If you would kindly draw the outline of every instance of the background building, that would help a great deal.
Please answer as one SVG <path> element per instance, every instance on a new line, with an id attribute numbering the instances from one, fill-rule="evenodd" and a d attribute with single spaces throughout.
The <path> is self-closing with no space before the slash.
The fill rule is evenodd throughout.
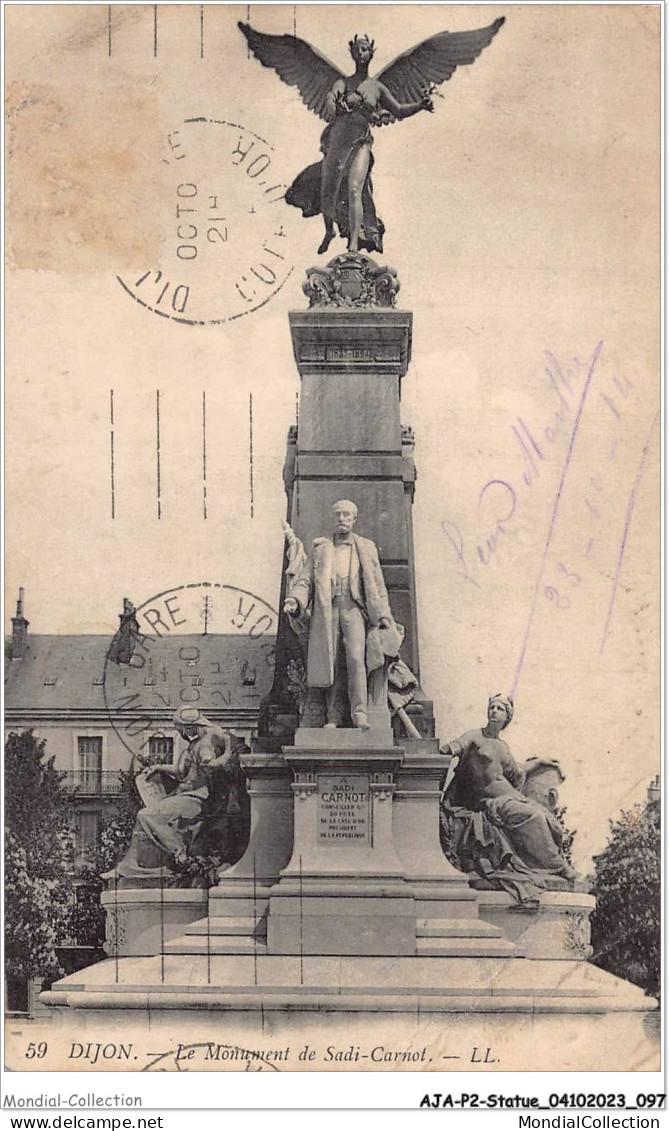
<path id="1" fill-rule="evenodd" d="M 5 731 L 33 730 L 35 736 L 46 740 L 47 751 L 72 794 L 77 859 L 81 861 L 97 841 L 101 816 L 120 791 L 119 771 L 138 766 L 138 756 L 151 756 L 152 760 L 170 761 L 178 755 L 180 739 L 172 723 L 174 711 L 185 703 L 199 707 L 206 715 L 251 744 L 256 729 L 260 703 L 272 684 L 272 637 L 207 633 L 145 638 L 139 634 L 132 604 L 126 599 L 116 634 L 110 624 L 110 635 L 43 635 L 30 633 L 21 589 L 6 650 Z"/>

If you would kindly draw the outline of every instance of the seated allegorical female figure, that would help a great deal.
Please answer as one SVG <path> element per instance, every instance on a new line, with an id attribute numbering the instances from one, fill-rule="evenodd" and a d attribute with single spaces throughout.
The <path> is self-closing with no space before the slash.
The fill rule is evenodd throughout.
<path id="1" fill-rule="evenodd" d="M 457 759 L 455 771 L 445 793 L 441 811 L 441 831 L 444 850 L 463 871 L 473 873 L 493 886 L 507 891 L 520 903 L 533 902 L 548 885 L 550 877 L 559 877 L 570 886 L 578 877 L 563 853 L 564 830 L 550 810 L 522 792 L 525 775 L 516 763 L 500 733 L 511 721 L 514 709 L 512 699 L 495 694 L 488 702 L 488 720 L 483 728 L 467 732 L 458 739 L 442 746 L 440 751 Z"/>
<path id="2" fill-rule="evenodd" d="M 244 776 L 239 763 L 239 750 L 246 748 L 239 742 L 226 743 L 225 732 L 196 708 L 182 706 L 174 716 L 174 726 L 188 743 L 175 763 L 158 764 L 143 770 L 137 775 L 136 784 L 145 806 L 138 813 L 129 848 L 122 860 L 105 878 L 124 881 L 160 878 L 162 872 L 176 872 L 186 864 L 190 853 L 196 849 L 229 801 L 232 789 L 243 802 L 245 793 Z M 215 846 L 220 852 L 222 863 L 230 854 L 230 845 L 220 843 Z"/>

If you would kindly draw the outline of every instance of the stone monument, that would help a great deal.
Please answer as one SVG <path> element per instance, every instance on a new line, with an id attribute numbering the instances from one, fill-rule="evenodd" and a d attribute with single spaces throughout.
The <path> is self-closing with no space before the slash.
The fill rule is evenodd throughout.
<path id="1" fill-rule="evenodd" d="M 393 308 L 399 285 L 396 273 L 358 254 L 347 254 L 318 270 L 318 287 L 310 271 L 303 287 L 311 303 L 308 312 L 290 314 L 294 350 L 302 381 L 300 425 L 288 440 L 286 553 L 274 688 L 262 710 L 258 749 L 243 762 L 250 779 L 251 837 L 245 857 L 224 872 L 210 894 L 214 925 L 210 919 L 206 944 L 231 950 L 262 947 L 266 953 L 360 955 L 499 955 L 512 953 L 500 930 L 479 919 L 475 892 L 443 855 L 439 840 L 440 783 L 449 760 L 439 754 L 431 702 L 422 694 L 408 706 L 415 735 L 394 735 L 388 703 L 387 658 L 402 649 L 412 670 L 420 672 L 411 519 L 415 473 L 400 420 L 400 383 L 409 362 L 411 317 Z M 302 710 L 293 696 L 288 673 L 290 662 L 303 665 Z M 170 941 L 169 948 L 204 946 L 205 923 L 195 923 L 192 938 Z"/>
<path id="2" fill-rule="evenodd" d="M 110 891 L 104 896 L 114 957 L 56 983 L 43 999 L 54 1006 L 70 1006 L 78 1026 L 142 1011 L 206 1040 L 216 1029 L 214 1009 L 226 1012 L 226 1032 L 245 1046 L 258 1042 L 270 1014 L 274 1033 L 362 1040 L 375 1032 L 380 1010 L 395 1042 L 418 1026 L 427 1048 L 441 1049 L 445 1040 L 510 1048 L 507 1067 L 534 1056 L 539 1025 L 552 1037 L 541 1046 L 554 1051 L 542 1067 L 570 1067 L 569 1046 L 588 1028 L 592 1067 L 616 1065 L 631 1042 L 644 1041 L 641 1022 L 652 1004 L 640 990 L 589 965 L 589 916 L 594 903 L 555 848 L 554 879 L 519 905 L 509 883 L 485 882 L 447 860 L 440 841 L 441 790 L 454 758 L 476 760 L 481 744 L 492 744 L 500 762 L 509 827 L 518 821 L 519 807 L 540 833 L 550 834 L 559 768 L 535 758 L 524 774 L 535 783 L 521 795 L 521 775 L 499 735 L 514 708 L 504 696 L 492 696 L 485 727 L 439 749 L 431 703 L 421 688 L 411 512 L 414 494 L 413 434 L 400 423 L 400 393 L 411 350 L 411 315 L 395 309 L 398 275 L 358 254 L 346 254 L 308 275 L 304 288 L 311 306 L 289 316 L 295 355 L 302 382 L 300 425 L 289 433 L 285 475 L 287 506 L 275 680 L 261 713 L 259 741 L 239 760 L 248 780 L 251 809 L 248 849 L 207 892 L 148 891 Z M 408 695 L 394 700 L 387 671 L 393 660 L 404 665 Z M 493 805 L 488 807 L 502 841 L 513 834 Z M 526 861 L 521 881 L 538 879 Z M 531 1032 L 522 1024 L 529 1011 L 533 1018 Z M 516 863 L 524 858 L 516 835 Z"/>

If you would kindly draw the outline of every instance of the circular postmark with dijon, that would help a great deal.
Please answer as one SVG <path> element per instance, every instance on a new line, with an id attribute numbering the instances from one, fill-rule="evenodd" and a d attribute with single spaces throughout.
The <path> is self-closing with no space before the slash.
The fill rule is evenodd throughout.
<path id="1" fill-rule="evenodd" d="M 161 742 L 169 741 L 175 711 L 184 706 L 194 707 L 224 724 L 249 729 L 256 725 L 261 698 L 269 691 L 273 675 L 277 613 L 266 600 L 233 585 L 216 582 L 196 582 L 167 589 L 136 606 L 126 600 L 120 626 L 106 652 L 102 682 L 105 707 L 112 727 L 129 753 L 141 762 L 150 752 L 162 752 Z"/>
<path id="2" fill-rule="evenodd" d="M 179 323 L 199 326 L 231 322 L 262 308 L 281 290 L 292 272 L 290 231 L 295 218 L 284 199 L 286 187 L 273 144 L 246 126 L 222 119 L 199 117 L 185 119 L 166 135 L 162 177 L 158 178 L 162 199 L 155 204 L 164 227 L 162 249 L 157 262 L 138 263 L 136 271 L 120 274 L 116 277 L 123 290 L 146 311 Z"/>

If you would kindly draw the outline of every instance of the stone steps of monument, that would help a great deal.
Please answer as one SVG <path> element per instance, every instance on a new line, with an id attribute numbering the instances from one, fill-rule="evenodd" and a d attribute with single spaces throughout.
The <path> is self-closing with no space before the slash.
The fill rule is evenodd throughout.
<path id="1" fill-rule="evenodd" d="M 510 957 L 519 956 L 517 949 L 510 941 L 500 938 L 418 938 L 416 944 L 416 957 L 489 958 Z M 255 955 L 263 956 L 269 954 L 266 942 L 247 937 L 236 936 L 222 937 L 191 936 L 177 940 L 172 940 L 165 945 L 165 955 Z"/>
<path id="2" fill-rule="evenodd" d="M 189 935 L 168 941 L 165 945 L 164 950 L 166 954 L 213 955 L 252 954 L 265 955 L 267 951 L 267 945 L 264 939 L 257 939 L 250 936 L 228 935 Z"/>
<path id="3" fill-rule="evenodd" d="M 467 918 L 461 919 L 426 918 L 417 920 L 417 937 L 422 938 L 442 937 L 447 938 L 473 937 L 480 938 L 495 938 L 500 936 L 501 930 L 488 922 L 478 919 Z"/>
<path id="4" fill-rule="evenodd" d="M 257 915 L 249 916 L 226 917 L 214 916 L 200 919 L 184 927 L 184 933 L 173 938 L 165 944 L 165 954 L 263 954 L 267 953 L 266 936 L 266 921 Z"/>
<path id="5" fill-rule="evenodd" d="M 416 955 L 423 957 L 510 957 L 518 954 L 518 948 L 501 936 L 497 929 L 488 924 L 481 924 L 482 929 L 474 933 L 465 931 L 463 923 L 459 930 L 450 935 L 444 932 L 427 936 L 418 934 L 416 941 Z M 166 955 L 186 954 L 195 955 L 268 955 L 267 941 L 263 938 L 254 937 L 250 934 L 211 933 L 187 933 L 166 943 L 164 949 Z"/>
<path id="6" fill-rule="evenodd" d="M 520 957 L 517 947 L 509 941 L 501 937 L 496 938 L 456 937 L 451 939 L 441 938 L 422 938 L 418 937 L 416 945 L 416 952 L 418 957 L 478 957 L 482 958 L 505 957 Z"/>

